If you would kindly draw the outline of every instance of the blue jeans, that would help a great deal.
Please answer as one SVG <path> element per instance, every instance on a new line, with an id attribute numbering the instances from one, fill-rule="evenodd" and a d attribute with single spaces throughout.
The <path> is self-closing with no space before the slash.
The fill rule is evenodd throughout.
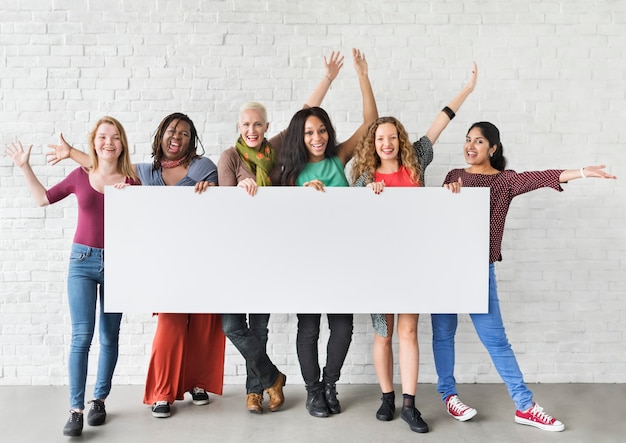
<path id="1" fill-rule="evenodd" d="M 515 356 L 507 338 L 502 320 L 497 291 L 494 263 L 489 263 L 489 297 L 488 314 L 469 314 L 480 339 L 487 350 L 496 369 L 507 387 L 508 391 L 518 410 L 526 410 L 533 405 L 532 393 L 527 387 Z M 435 363 L 438 376 L 438 390 L 442 395 L 444 401 L 450 395 L 457 394 L 454 375 L 455 355 L 454 340 L 457 327 L 457 314 L 431 314 L 433 338 L 432 343 Z"/>
<path id="2" fill-rule="evenodd" d="M 249 314 L 249 327 L 247 321 L 246 314 L 222 314 L 222 328 L 224 333 L 239 351 L 246 361 L 247 378 L 246 383 L 247 394 L 254 393 L 262 394 L 263 390 L 272 386 L 278 377 L 279 371 L 267 355 L 266 346 L 268 339 L 268 331 L 267 326 L 270 318 L 270 314 Z"/>
<path id="3" fill-rule="evenodd" d="M 73 244 L 71 251 L 68 278 L 68 296 L 72 328 L 71 344 L 69 358 L 70 408 L 75 409 L 84 409 L 85 392 L 88 364 L 88 356 L 95 328 L 96 309 L 99 291 L 99 330 L 100 352 L 94 394 L 94 399 L 105 399 L 110 392 L 112 379 L 118 356 L 119 331 L 122 313 L 104 313 L 104 250 L 77 244 Z"/>

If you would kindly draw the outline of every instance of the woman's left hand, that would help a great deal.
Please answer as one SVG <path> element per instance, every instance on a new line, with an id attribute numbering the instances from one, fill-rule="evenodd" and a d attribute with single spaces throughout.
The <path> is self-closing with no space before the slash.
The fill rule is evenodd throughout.
<path id="1" fill-rule="evenodd" d="M 210 182 L 206 181 L 200 181 L 195 184 L 194 188 L 194 192 L 200 194 L 204 192 L 210 187 L 215 186 L 215 183 Z"/>
<path id="2" fill-rule="evenodd" d="M 322 181 L 318 179 L 315 179 L 310 181 L 303 184 L 304 187 L 312 187 L 319 191 L 324 192 L 325 192 L 324 185 Z"/>

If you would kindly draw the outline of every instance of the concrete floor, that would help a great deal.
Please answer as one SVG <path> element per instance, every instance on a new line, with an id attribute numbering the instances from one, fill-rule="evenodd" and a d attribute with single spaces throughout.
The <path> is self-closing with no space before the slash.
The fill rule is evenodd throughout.
<path id="1" fill-rule="evenodd" d="M 115 386 L 107 402 L 108 417 L 105 425 L 98 427 L 85 426 L 81 438 L 70 438 L 62 436 L 62 429 L 68 416 L 67 407 L 68 388 L 64 386 L 0 386 L 0 441 L 5 442 L 65 442 L 72 441 L 99 442 L 249 442 L 401 442 L 410 441 L 431 442 L 595 442 L 626 442 L 626 421 L 620 412 L 626 394 L 626 384 L 537 384 L 529 386 L 544 409 L 565 423 L 566 429 L 561 433 L 548 432 L 514 423 L 514 406 L 502 384 L 459 385 L 460 399 L 478 410 L 478 415 L 468 422 L 461 423 L 448 416 L 439 400 L 435 384 L 419 385 L 416 402 L 431 430 L 428 434 L 414 434 L 399 417 L 400 399 L 396 399 L 396 418 L 390 422 L 381 422 L 375 419 L 380 393 L 377 385 L 337 385 L 343 413 L 327 418 L 312 418 L 305 409 L 305 391 L 302 385 L 285 386 L 286 403 L 279 412 L 257 415 L 246 412 L 244 386 L 227 385 L 222 396 L 211 395 L 211 405 L 194 406 L 189 399 L 174 404 L 171 418 L 157 419 L 152 417 L 148 406 L 142 405 L 143 386 Z"/>

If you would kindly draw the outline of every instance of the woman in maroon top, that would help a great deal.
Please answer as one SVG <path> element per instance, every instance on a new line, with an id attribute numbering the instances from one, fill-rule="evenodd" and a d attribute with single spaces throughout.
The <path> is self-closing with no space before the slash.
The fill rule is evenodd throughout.
<path id="1" fill-rule="evenodd" d="M 118 356 L 119 331 L 122 313 L 104 313 L 104 271 L 103 267 L 104 229 L 104 187 L 120 183 L 137 184 L 138 179 L 131 165 L 126 134 L 120 122 L 111 117 L 103 117 L 96 124 L 89 137 L 91 168 L 78 167 L 62 181 L 49 189 L 45 188 L 35 175 L 30 164 L 31 145 L 24 150 L 20 142 L 10 144 L 6 149 L 7 154 L 22 172 L 33 197 L 40 206 L 52 205 L 72 194 L 76 196 L 78 207 L 78 222 L 72 245 L 67 283 L 69 308 L 72 327 L 72 334 L 68 364 L 70 392 L 70 417 L 63 430 L 65 436 L 80 436 L 83 428 L 83 416 L 89 352 L 95 330 L 98 298 L 100 303 L 98 320 L 100 346 L 98 368 L 91 407 L 87 419 L 89 425 L 96 426 L 104 424 L 106 417 L 104 401 L 110 393 L 112 379 Z"/>
<path id="2" fill-rule="evenodd" d="M 562 423 L 544 412 L 533 400 L 532 392 L 525 385 L 521 371 L 505 333 L 497 293 L 494 262 L 501 261 L 501 244 L 506 216 L 511 202 L 514 197 L 539 188 L 549 187 L 562 192 L 560 184 L 579 178 L 617 178 L 603 171 L 605 166 L 590 166 L 575 170 L 550 170 L 518 173 L 512 170 L 505 170 L 506 162 L 498 129 L 490 122 L 479 122 L 472 125 L 467 134 L 464 149 L 465 160 L 470 167 L 449 171 L 443 185 L 462 181 L 463 187 L 490 187 L 490 241 L 489 264 L 489 305 L 487 314 L 469 314 L 481 341 L 488 351 L 495 367 L 503 380 L 516 406 L 515 422 L 548 431 L 561 431 L 565 428 Z M 457 324 L 457 314 L 432 314 L 433 349 L 438 378 L 438 388 L 449 414 L 461 421 L 466 421 L 476 415 L 477 411 L 461 402 L 457 394 L 454 376 L 454 340 Z"/>

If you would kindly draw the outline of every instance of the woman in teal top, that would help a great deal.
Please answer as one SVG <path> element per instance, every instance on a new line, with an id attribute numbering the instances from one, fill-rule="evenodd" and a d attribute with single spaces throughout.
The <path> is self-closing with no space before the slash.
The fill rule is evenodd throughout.
<path id="1" fill-rule="evenodd" d="M 354 65 L 358 76 L 363 102 L 363 123 L 347 141 L 337 144 L 335 131 L 328 115 L 322 108 L 316 107 L 302 109 L 295 114 L 288 127 L 279 160 L 282 167 L 281 185 L 310 186 L 322 191 L 325 186 L 349 186 L 344 170 L 346 164 L 351 158 L 355 147 L 371 123 L 377 119 L 378 115 L 373 94 L 369 80 L 365 58 L 358 50 L 353 49 Z M 306 408 L 313 417 L 325 417 L 342 412 L 337 397 L 336 384 L 351 341 L 353 326 L 353 314 L 326 314 L 330 331 L 327 347 L 326 365 L 321 372 L 318 357 L 318 348 L 321 314 L 298 314 L 297 353 L 307 392 Z"/>

